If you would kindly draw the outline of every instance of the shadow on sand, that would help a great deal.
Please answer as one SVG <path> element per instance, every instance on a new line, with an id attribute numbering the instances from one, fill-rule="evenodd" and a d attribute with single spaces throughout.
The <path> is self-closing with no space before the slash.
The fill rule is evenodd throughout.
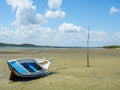
<path id="1" fill-rule="evenodd" d="M 11 78 L 11 77 L 8 79 L 14 82 L 25 82 L 37 79 L 46 77 L 56 73 L 57 72 L 49 72 L 45 73 L 45 74 L 38 77 L 23 77 L 15 76 Z"/>

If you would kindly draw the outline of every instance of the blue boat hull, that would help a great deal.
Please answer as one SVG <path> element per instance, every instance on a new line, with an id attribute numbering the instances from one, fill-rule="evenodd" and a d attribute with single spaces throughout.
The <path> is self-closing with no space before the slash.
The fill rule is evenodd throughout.
<path id="1" fill-rule="evenodd" d="M 17 60 L 11 60 L 7 62 L 9 67 L 11 71 L 11 75 L 10 78 L 19 77 L 33 77 L 31 78 L 35 77 L 39 77 L 45 75 L 46 71 L 46 68 L 45 68 L 40 64 L 37 63 L 36 60 L 32 59 L 21 59 Z"/>

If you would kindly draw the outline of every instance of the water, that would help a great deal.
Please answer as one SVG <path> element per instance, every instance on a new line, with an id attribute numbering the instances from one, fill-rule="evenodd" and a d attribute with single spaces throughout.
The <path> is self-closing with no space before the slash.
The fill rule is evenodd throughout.
<path id="1" fill-rule="evenodd" d="M 5 47 L 0 47 L 0 50 L 4 50 L 11 49 L 37 49 L 41 47 L 13 47 L 7 46 Z"/>
<path id="2" fill-rule="evenodd" d="M 0 50 L 4 50 L 13 49 L 44 49 L 44 50 L 48 49 L 46 50 L 51 49 L 82 49 L 86 50 L 88 48 L 86 47 L 14 47 L 8 46 L 4 47 L 0 46 Z M 102 47 L 91 47 L 88 49 L 102 49 Z"/>

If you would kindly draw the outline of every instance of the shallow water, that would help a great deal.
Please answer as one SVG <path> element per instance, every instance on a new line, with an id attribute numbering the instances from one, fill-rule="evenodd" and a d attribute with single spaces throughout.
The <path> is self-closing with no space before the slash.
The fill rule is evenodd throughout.
<path id="1" fill-rule="evenodd" d="M 0 78 L 4 78 L 8 76 L 7 74 L 0 74 Z"/>
<path id="2" fill-rule="evenodd" d="M 39 49 L 37 48 L 44 49 L 57 49 L 55 48 L 62 49 L 87 49 L 87 47 L 76 47 L 72 46 L 74 47 L 70 46 L 72 47 L 66 47 L 68 46 L 64 47 L 60 46 L 62 47 L 57 46 L 59 47 L 53 47 L 55 46 L 51 47 L 25 47 L 17 46 L 19 47 L 13 46 L 0 46 L 0 49 Z M 91 49 L 101 49 L 103 47 L 88 47 Z"/>

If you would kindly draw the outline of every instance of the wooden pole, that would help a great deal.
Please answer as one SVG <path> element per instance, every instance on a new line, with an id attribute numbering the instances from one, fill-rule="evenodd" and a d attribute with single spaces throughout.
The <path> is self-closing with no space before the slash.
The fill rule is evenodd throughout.
<path id="1" fill-rule="evenodd" d="M 90 67 L 89 62 L 89 44 L 90 32 L 90 26 L 88 26 L 88 31 L 87 44 L 87 67 Z"/>

